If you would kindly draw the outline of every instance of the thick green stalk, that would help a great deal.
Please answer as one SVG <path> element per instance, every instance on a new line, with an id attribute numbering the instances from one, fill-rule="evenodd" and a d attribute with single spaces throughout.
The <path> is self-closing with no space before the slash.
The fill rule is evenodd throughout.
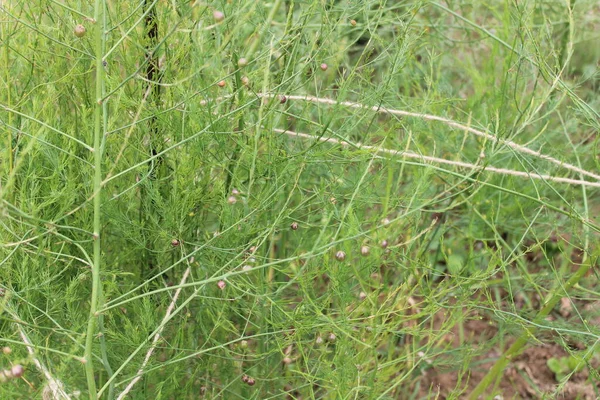
<path id="1" fill-rule="evenodd" d="M 494 365 L 470 394 L 468 400 L 476 400 L 500 375 L 511 360 L 519 354 L 527 343 L 529 339 L 535 332 L 536 328 L 532 327 L 526 329 L 507 351 L 498 359 Z M 553 310 L 556 305 L 565 294 L 586 275 L 589 270 L 596 262 L 597 254 L 595 254 L 583 263 L 579 268 L 564 285 L 559 286 L 546 302 L 544 306 L 538 313 L 533 321 L 534 325 L 542 323 L 548 314 Z"/>
<path id="2" fill-rule="evenodd" d="M 4 48 L 5 74 L 6 74 L 5 81 L 7 83 L 5 91 L 7 98 L 7 105 L 12 108 L 11 93 L 11 86 L 10 84 L 11 80 L 9 47 L 10 33 L 8 32 L 4 33 L 4 23 L 0 28 L 0 36 L 5 38 Z M 12 132 L 9 128 L 6 132 L 6 145 L 8 169 L 6 176 L 12 173 L 13 167 L 13 156 L 12 141 L 13 139 Z M 8 123 L 9 127 L 12 127 L 12 118 L 13 114 L 9 112 L 8 115 Z M 0 0 L 0 8 L 4 3 Z"/>
<path id="3" fill-rule="evenodd" d="M 103 21 L 104 15 L 104 3 L 100 0 L 95 0 L 95 17 L 96 22 L 95 37 L 96 79 L 96 103 L 94 113 L 94 205 L 93 231 L 94 241 L 93 247 L 92 286 L 90 313 L 87 329 L 85 349 L 86 371 L 88 386 L 89 398 L 93 400 L 97 399 L 97 394 L 93 363 L 93 344 L 97 323 L 97 313 L 100 295 L 101 239 L 100 235 L 101 227 L 100 215 L 101 211 L 101 195 L 102 177 L 101 173 L 102 151 L 102 116 L 103 106 L 101 101 L 104 75 L 103 57 L 104 27 Z"/>
<path id="4" fill-rule="evenodd" d="M 582 264 L 579 268 L 564 285 L 559 285 L 547 299 L 543 307 L 538 313 L 533 321 L 535 326 L 541 324 L 547 316 L 566 293 L 584 277 L 592 266 L 597 262 L 597 248 L 592 256 L 588 260 L 589 240 L 589 227 L 584 224 L 585 242 Z M 500 377 L 509 362 L 515 357 L 519 355 L 537 329 L 528 327 L 506 352 L 502 355 L 470 394 L 469 400 L 475 400 L 495 381 Z M 562 38 L 562 45 L 559 63 L 559 68 L 564 68 L 569 61 L 572 50 L 573 27 L 572 13 L 575 1 L 567 2 L 569 10 L 569 21 L 566 27 L 567 29 Z M 585 212 L 585 219 L 589 220 L 586 189 L 582 187 Z"/>
<path id="5" fill-rule="evenodd" d="M 268 30 L 283 1 L 284 0 L 276 0 L 272 7 L 270 12 L 264 25 L 264 30 L 258 32 L 257 36 L 247 52 L 246 56 L 250 61 L 252 58 L 252 56 L 255 52 L 260 44 L 261 44 L 264 32 Z"/>

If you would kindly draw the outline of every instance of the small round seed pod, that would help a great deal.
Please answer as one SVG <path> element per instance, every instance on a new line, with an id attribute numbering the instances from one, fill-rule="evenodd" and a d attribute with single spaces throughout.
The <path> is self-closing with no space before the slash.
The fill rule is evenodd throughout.
<path id="1" fill-rule="evenodd" d="M 250 378 L 246 375 L 244 374 L 241 379 L 244 383 L 247 383 Z"/>
<path id="2" fill-rule="evenodd" d="M 242 75 L 241 80 L 242 85 L 247 86 L 249 86 L 250 82 L 248 77 L 247 76 L 243 76 Z"/>
<path id="3" fill-rule="evenodd" d="M 328 341 L 333 342 L 337 339 L 336 335 L 334 333 L 330 333 L 330 335 L 328 337 Z"/>
<path id="4" fill-rule="evenodd" d="M 81 24 L 79 24 L 75 26 L 74 31 L 75 36 L 79 37 L 80 38 L 86 35 L 86 28 Z"/>
<path id="5" fill-rule="evenodd" d="M 315 344 L 320 345 L 323 343 L 323 338 L 321 336 L 317 336 L 317 338 L 315 340 Z"/>
<path id="6" fill-rule="evenodd" d="M 360 251 L 362 256 L 368 256 L 370 252 L 370 250 L 368 246 L 365 245 L 361 247 Z"/>
<path id="7" fill-rule="evenodd" d="M 241 68 L 246 67 L 244 66 L 248 65 L 248 60 L 245 58 L 239 58 L 238 61 L 238 67 Z"/>
<path id="8" fill-rule="evenodd" d="M 350 21 L 351 26 L 353 26 L 353 27 L 357 25 L 357 21 L 353 19 Z"/>
<path id="9" fill-rule="evenodd" d="M 223 80 L 222 80 L 218 82 L 217 85 L 222 88 L 226 86 L 226 82 Z"/>
<path id="10" fill-rule="evenodd" d="M 361 301 L 366 299 L 367 295 L 365 292 L 360 292 L 359 297 L 359 298 Z"/>
<path id="11" fill-rule="evenodd" d="M 235 196 L 239 195 L 240 193 L 238 189 L 234 188 L 231 190 L 231 194 Z"/>
<path id="12" fill-rule="evenodd" d="M 346 257 L 346 255 L 344 251 L 338 251 L 335 255 L 336 260 L 342 262 L 340 261 L 344 261 Z"/>
<path id="13" fill-rule="evenodd" d="M 246 340 L 242 340 L 240 343 L 241 348 L 247 348 L 248 346 L 248 341 Z"/>
<path id="14" fill-rule="evenodd" d="M 18 364 L 17 364 L 13 366 L 12 365 L 11 372 L 13 377 L 18 378 L 24 375 L 24 368 L 22 365 Z"/>
<path id="15" fill-rule="evenodd" d="M 176 247 L 180 245 L 180 241 L 177 239 L 172 239 L 171 244 L 174 247 Z"/>
<path id="16" fill-rule="evenodd" d="M 249 377 L 246 382 L 249 386 L 254 386 L 255 384 L 255 379 L 250 377 Z"/>
<path id="17" fill-rule="evenodd" d="M 234 204 L 237 202 L 237 198 L 236 197 L 232 195 L 233 196 L 229 196 L 227 200 L 228 203 L 233 205 Z"/>
<path id="18" fill-rule="evenodd" d="M 293 230 L 297 230 L 298 228 L 299 227 L 297 222 L 293 222 L 290 226 L 291 229 Z"/>
<path id="19" fill-rule="evenodd" d="M 224 289 L 226 286 L 226 282 L 222 280 L 218 281 L 217 286 L 220 288 L 218 289 L 224 290 Z"/>
<path id="20" fill-rule="evenodd" d="M 216 10 L 213 13 L 213 17 L 216 22 L 221 22 L 223 21 L 225 17 L 223 13 L 223 12 Z"/>
<path id="21" fill-rule="evenodd" d="M 328 69 L 328 65 L 326 63 L 322 63 L 320 66 L 320 68 L 322 71 L 326 71 Z"/>
<path id="22" fill-rule="evenodd" d="M 292 359 L 289 357 L 284 357 L 282 361 L 285 365 L 290 365 L 292 363 Z"/>
<path id="23" fill-rule="evenodd" d="M 285 104 L 287 101 L 287 97 L 284 95 L 280 95 L 279 98 L 279 100 L 281 104 Z"/>
<path id="24" fill-rule="evenodd" d="M 388 247 L 388 241 L 384 239 L 384 240 L 381 241 L 381 246 L 384 250 L 385 249 Z"/>
<path id="25" fill-rule="evenodd" d="M 2 353 L 6 355 L 11 354 L 12 350 L 10 347 L 6 346 L 2 348 Z"/>

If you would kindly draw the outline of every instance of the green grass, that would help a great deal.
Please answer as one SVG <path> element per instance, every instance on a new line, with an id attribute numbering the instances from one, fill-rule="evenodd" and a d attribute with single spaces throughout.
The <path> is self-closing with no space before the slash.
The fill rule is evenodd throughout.
<path id="1" fill-rule="evenodd" d="M 597 271 L 600 224 L 598 136 L 598 50 L 592 46 L 599 23 L 597 2 L 492 2 L 370 1 L 80 1 L 0 0 L 0 289 L 0 342 L 12 350 L 0 360 L 0 370 L 20 363 L 27 369 L 23 377 L 0 384 L 0 398 L 34 398 L 173 399 L 197 397 L 235 399 L 384 399 L 436 397 L 437 389 L 425 379 L 438 371 L 453 371 L 457 383 L 450 397 L 502 394 L 497 382 L 507 364 L 525 348 L 545 343 L 559 344 L 588 373 L 586 385 L 597 386 L 597 320 L 592 307 L 600 298 Z M 470 322 L 482 320 L 497 333 L 488 341 L 469 330 Z M 474 374 L 485 360 L 497 363 L 485 377 Z M 556 389 L 556 396 L 574 376 L 565 371 Z M 83 38 L 73 34 L 78 23 L 87 28 Z M 565 301 L 572 303 L 568 318 L 561 314 Z M 554 395 L 538 388 L 536 397 Z"/>

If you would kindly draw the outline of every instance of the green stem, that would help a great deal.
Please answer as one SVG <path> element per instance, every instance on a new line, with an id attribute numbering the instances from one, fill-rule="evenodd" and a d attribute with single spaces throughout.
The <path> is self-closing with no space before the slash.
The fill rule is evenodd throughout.
<path id="1" fill-rule="evenodd" d="M 98 330 L 100 338 L 100 346 L 102 362 L 109 378 L 114 374 L 108 359 L 108 353 L 107 349 L 104 325 L 104 315 L 100 314 L 98 317 Z M 108 125 L 108 105 L 106 101 L 103 101 L 102 108 L 102 116 L 103 132 L 101 144 L 101 154 L 104 154 L 106 143 L 106 128 Z M 114 399 L 114 382 L 110 384 L 107 400 L 111 400 Z M 104 305 L 105 301 L 103 293 L 103 288 L 101 284 L 100 287 L 99 300 L 101 305 Z M 106 83 L 104 79 L 102 82 L 102 99 L 106 99 Z M 103 32 L 108 32 L 106 21 L 106 17 L 103 20 Z M 103 54 L 106 54 L 106 43 L 104 40 L 102 50 Z M 102 59 L 106 61 L 106 56 Z"/>
<path id="2" fill-rule="evenodd" d="M 528 341 L 529 337 L 535 333 L 536 328 L 527 328 L 509 349 L 503 354 L 470 394 L 468 400 L 476 400 L 485 391 L 488 386 L 494 382 L 511 360 L 519 354 Z M 570 279 L 563 285 L 558 287 L 556 291 L 549 297 L 544 306 L 538 313 L 533 321 L 534 325 L 542 323 L 547 315 L 551 312 L 563 296 L 576 284 L 581 280 L 595 263 L 596 254 L 582 264 Z"/>
<path id="3" fill-rule="evenodd" d="M 225 198 L 227 198 L 231 192 L 233 183 L 234 171 L 239 157 L 242 150 L 236 141 L 235 147 L 228 166 L 225 189 Z M 236 92 L 237 92 L 236 96 L 232 98 L 232 109 L 235 109 L 237 105 L 243 104 L 243 99 L 244 89 L 241 83 L 241 75 L 239 67 L 235 72 Z M 243 112 L 239 117 L 237 131 L 243 133 L 245 128 Z M 237 66 L 238 56 L 234 56 L 233 63 L 235 69 Z"/>
<path id="4" fill-rule="evenodd" d="M 12 108 L 11 95 L 11 85 L 8 83 L 11 82 L 10 70 L 10 61 L 9 48 L 10 33 L 7 31 L 5 36 L 4 28 L 0 27 L 0 37 L 5 37 L 5 50 L 4 54 L 5 68 L 6 77 L 5 80 L 7 83 L 6 89 L 7 98 L 7 102 L 8 106 Z M 6 150 L 7 148 L 8 171 L 6 175 L 7 176 L 11 174 L 13 169 L 13 158 L 12 139 L 13 141 L 12 131 L 8 128 L 6 138 L 7 143 Z M 12 128 L 12 113 L 8 113 L 8 125 Z"/>
<path id="5" fill-rule="evenodd" d="M 100 295 L 100 279 L 101 245 L 100 239 L 101 223 L 100 219 L 101 211 L 101 195 L 102 177 L 101 173 L 102 151 L 102 119 L 103 107 L 102 102 L 104 71 L 103 61 L 104 29 L 104 3 L 100 0 L 95 0 L 95 12 L 94 17 L 96 22 L 95 37 L 96 79 L 96 103 L 94 113 L 94 214 L 93 222 L 94 228 L 93 262 L 92 269 L 92 288 L 90 313 L 86 335 L 85 354 L 89 398 L 93 400 L 97 399 L 97 393 L 93 362 L 93 344 L 97 321 L 97 313 Z"/>
<path id="6" fill-rule="evenodd" d="M 588 259 L 590 227 L 584 224 L 585 239 L 583 257 L 582 263 L 578 269 L 564 285 L 558 285 L 552 294 L 549 295 L 544 306 L 538 313 L 533 321 L 536 324 L 540 324 L 553 309 L 560 300 L 585 276 L 592 266 L 597 263 L 598 249 L 595 250 L 593 255 Z M 496 362 L 471 393 L 468 399 L 473 400 L 477 399 L 487 388 L 492 382 L 496 381 L 510 361 L 520 353 L 527 343 L 530 336 L 535 333 L 536 328 L 527 328 L 515 342 Z M 572 23 L 572 13 L 575 0 L 567 4 L 569 8 L 569 22 L 567 26 L 567 30 L 563 36 L 559 68 L 563 68 L 568 63 L 571 52 L 573 30 Z M 582 187 L 583 198 L 585 213 L 585 220 L 589 220 L 589 212 L 587 202 L 587 195 L 585 187 Z M 579 167 L 581 165 L 580 161 L 578 156 Z"/>
<path id="7" fill-rule="evenodd" d="M 251 61 L 253 55 L 262 41 L 263 33 L 268 30 L 283 1 L 284 0 L 276 0 L 265 22 L 265 26 L 264 30 L 259 31 L 256 38 L 250 47 L 245 56 Z"/>
<path id="8" fill-rule="evenodd" d="M 571 53 L 573 44 L 572 42 L 573 34 L 573 23 L 572 15 L 576 0 L 572 0 L 569 2 L 567 2 L 569 17 L 567 21 L 564 25 L 564 29 L 565 29 L 561 38 L 561 46 L 559 56 L 559 62 L 558 66 L 559 72 L 562 68 L 566 68 L 567 63 L 570 58 Z"/>

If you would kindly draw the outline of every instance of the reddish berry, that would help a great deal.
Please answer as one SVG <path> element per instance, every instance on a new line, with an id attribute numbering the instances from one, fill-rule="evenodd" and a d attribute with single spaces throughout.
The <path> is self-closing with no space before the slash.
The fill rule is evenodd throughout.
<path id="1" fill-rule="evenodd" d="M 213 13 L 213 18 L 214 18 L 216 22 L 222 22 L 224 19 L 224 14 L 220 11 L 215 10 Z"/>
<path id="2" fill-rule="evenodd" d="M 326 63 L 322 63 L 320 66 L 320 68 L 322 71 L 326 71 L 328 69 L 328 65 Z"/>
<path id="3" fill-rule="evenodd" d="M 218 285 L 219 289 L 224 290 L 224 289 L 226 286 L 226 282 L 222 280 L 220 280 L 217 284 L 217 287 Z"/>
<path id="4" fill-rule="evenodd" d="M 222 80 L 218 82 L 217 85 L 222 88 L 225 87 L 226 83 L 224 80 Z"/>
<path id="5" fill-rule="evenodd" d="M 341 262 L 345 260 L 346 256 L 345 252 L 341 251 L 338 251 L 335 255 L 336 260 Z"/>
<path id="6" fill-rule="evenodd" d="M 11 372 L 13 377 L 17 378 L 21 377 L 24 373 L 24 368 L 22 365 L 18 364 L 13 366 L 12 365 Z"/>

